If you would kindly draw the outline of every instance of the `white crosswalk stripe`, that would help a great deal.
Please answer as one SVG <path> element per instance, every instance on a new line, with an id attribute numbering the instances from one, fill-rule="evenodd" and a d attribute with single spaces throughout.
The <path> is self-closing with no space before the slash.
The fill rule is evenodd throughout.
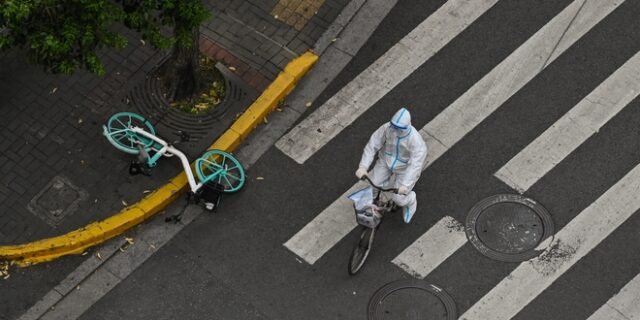
<path id="1" fill-rule="evenodd" d="M 454 252 L 467 242 L 467 240 L 463 225 L 450 216 L 445 216 L 399 255 L 394 258 L 392 262 L 413 276 L 420 278 L 424 278 Z"/>
<path id="2" fill-rule="evenodd" d="M 577 0 L 572 3 L 517 49 L 508 57 L 424 127 L 421 132 L 429 147 L 428 166 L 442 155 L 496 110 L 507 100 L 594 26 L 612 11 L 621 4 L 621 1 L 587 1 Z"/>
<path id="3" fill-rule="evenodd" d="M 586 140 L 594 134 L 629 103 L 640 94 L 640 52 L 630 59 L 591 93 L 528 146 L 513 158 L 494 175 L 520 192 L 524 192 Z"/>
<path id="4" fill-rule="evenodd" d="M 640 274 L 636 276 L 606 303 L 586 320 L 621 320 L 640 319 Z"/>
<path id="5" fill-rule="evenodd" d="M 429 146 L 429 153 L 425 169 L 441 156 L 532 79 L 588 31 L 624 1 L 588 1 L 576 0 L 555 17 L 453 103 L 419 131 Z M 351 193 L 359 189 L 357 183 L 344 193 L 328 207 L 284 244 L 290 250 L 312 265 L 356 226 L 352 216 L 352 204 L 345 198 Z"/>
<path id="6" fill-rule="evenodd" d="M 318 150 L 354 121 L 387 93 L 412 73 L 481 15 L 495 4 L 498 0 L 452 0 L 446 2 L 442 7 L 412 31 L 316 111 L 279 140 L 276 145 L 279 149 L 296 161 L 302 164 Z"/>

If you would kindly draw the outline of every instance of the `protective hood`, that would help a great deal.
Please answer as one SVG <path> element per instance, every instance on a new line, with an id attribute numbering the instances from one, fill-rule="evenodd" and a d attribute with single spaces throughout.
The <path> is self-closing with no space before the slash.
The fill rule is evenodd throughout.
<path id="1" fill-rule="evenodd" d="M 411 126 L 411 117 L 409 111 L 405 108 L 401 108 L 395 113 L 390 122 L 393 127 L 405 130 L 409 129 Z"/>

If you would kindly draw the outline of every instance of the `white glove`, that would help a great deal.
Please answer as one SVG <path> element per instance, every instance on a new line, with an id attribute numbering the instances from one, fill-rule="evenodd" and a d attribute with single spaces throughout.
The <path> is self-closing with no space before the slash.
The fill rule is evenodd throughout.
<path id="1" fill-rule="evenodd" d="M 398 189 L 398 194 L 406 195 L 409 191 L 407 187 L 403 186 L 400 186 Z"/>
<path id="2" fill-rule="evenodd" d="M 356 172 L 355 174 L 358 179 L 362 179 L 363 177 L 367 175 L 367 170 L 364 168 L 359 168 Z"/>

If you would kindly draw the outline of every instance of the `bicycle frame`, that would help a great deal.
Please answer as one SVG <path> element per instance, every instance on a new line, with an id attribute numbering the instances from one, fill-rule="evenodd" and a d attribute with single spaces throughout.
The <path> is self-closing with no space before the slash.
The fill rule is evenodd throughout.
<path id="1" fill-rule="evenodd" d="M 156 163 L 162 156 L 171 157 L 174 155 L 178 156 L 186 174 L 189 185 L 192 192 L 197 192 L 207 181 L 196 182 L 196 181 L 189 162 L 185 154 L 162 139 L 138 127 L 134 127 L 124 130 L 130 130 L 153 141 L 162 147 L 160 149 L 156 148 L 156 144 L 152 144 L 152 146 L 148 147 L 143 146 L 141 142 L 137 142 L 139 145 L 145 152 L 154 151 L 154 155 L 150 155 L 146 157 L 147 165 L 150 167 L 155 167 Z M 108 139 L 112 139 L 110 135 L 105 134 Z M 210 180 L 217 175 L 213 174 L 209 179 Z"/>

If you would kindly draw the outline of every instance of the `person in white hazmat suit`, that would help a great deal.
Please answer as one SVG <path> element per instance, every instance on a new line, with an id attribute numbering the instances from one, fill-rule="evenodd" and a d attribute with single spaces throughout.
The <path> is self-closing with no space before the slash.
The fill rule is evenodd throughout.
<path id="1" fill-rule="evenodd" d="M 370 176 L 371 181 L 376 185 L 389 187 L 392 182 L 394 188 L 398 188 L 398 194 L 392 195 L 392 200 L 398 205 L 403 207 L 402 212 L 405 223 L 409 223 L 416 211 L 417 207 L 416 193 L 412 190 L 419 178 L 427 156 L 427 145 L 419 133 L 411 124 L 411 117 L 409 112 L 406 108 L 402 108 L 395 113 L 390 122 L 383 124 L 374 132 L 366 145 L 356 173 L 357 179 L 362 179 L 371 165 L 377 152 L 378 158 Z M 387 181 L 393 173 L 396 181 Z"/>

